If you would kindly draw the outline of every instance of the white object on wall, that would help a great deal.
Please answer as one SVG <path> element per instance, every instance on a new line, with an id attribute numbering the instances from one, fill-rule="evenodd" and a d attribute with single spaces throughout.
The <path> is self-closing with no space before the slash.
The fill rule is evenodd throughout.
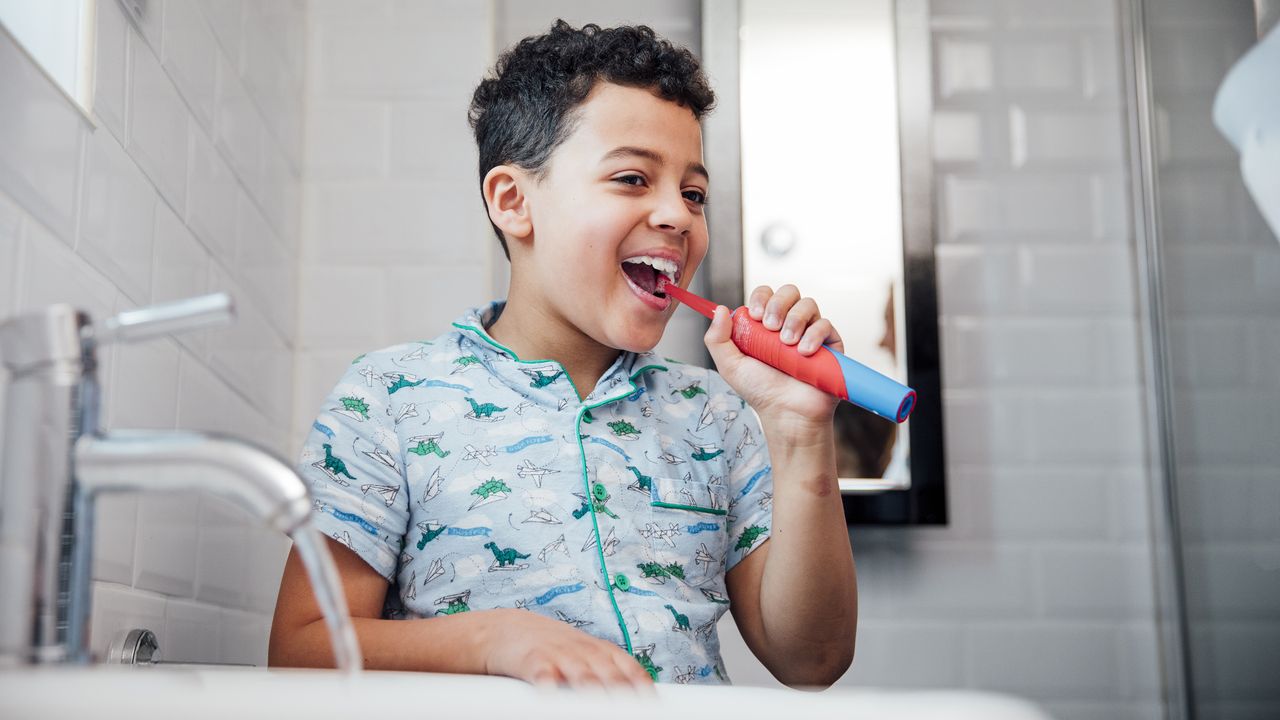
<path id="1" fill-rule="evenodd" d="M 1231 68 L 1218 91 L 1213 108 L 1213 122 L 1241 154 L 1241 170 L 1245 184 L 1274 233 L 1280 238 L 1280 25 L 1277 25 Z"/>

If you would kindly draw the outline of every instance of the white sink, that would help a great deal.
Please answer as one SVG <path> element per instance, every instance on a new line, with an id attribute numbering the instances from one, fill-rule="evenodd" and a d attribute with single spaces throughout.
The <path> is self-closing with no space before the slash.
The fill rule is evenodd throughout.
<path id="1" fill-rule="evenodd" d="M 469 717 L 532 720 L 539 718 L 596 720 L 653 719 L 655 715 L 793 720 L 828 717 L 844 720 L 1050 720 L 1048 715 L 1026 701 L 991 693 L 958 690 L 918 691 L 833 689 L 819 693 L 747 687 L 659 685 L 651 698 L 627 692 L 593 692 L 541 689 L 508 678 L 421 673 L 369 672 L 347 677 L 333 671 L 244 668 L 213 668 L 205 666 L 103 667 L 83 668 L 37 668 L 0 671 L 0 716 L 8 720 L 98 720 L 110 718 L 176 718 L 180 720 L 280 719 L 427 718 Z"/>

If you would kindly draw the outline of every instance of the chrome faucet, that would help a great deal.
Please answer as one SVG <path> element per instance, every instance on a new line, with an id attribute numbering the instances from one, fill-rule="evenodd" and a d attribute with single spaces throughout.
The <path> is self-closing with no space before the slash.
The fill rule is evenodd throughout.
<path id="1" fill-rule="evenodd" d="M 95 327 L 86 314 L 66 305 L 55 305 L 0 324 L 0 358 L 9 374 L 0 481 L 0 667 L 38 663 L 89 662 L 88 622 L 91 605 L 94 501 L 99 492 L 203 490 L 226 498 L 276 529 L 291 535 L 309 522 L 312 504 L 307 486 L 290 467 L 268 453 L 242 441 L 212 434 L 181 431 L 118 431 L 107 433 L 100 430 L 96 351 L 104 343 L 133 341 L 229 320 L 234 312 L 229 296 L 218 294 L 125 312 Z"/>

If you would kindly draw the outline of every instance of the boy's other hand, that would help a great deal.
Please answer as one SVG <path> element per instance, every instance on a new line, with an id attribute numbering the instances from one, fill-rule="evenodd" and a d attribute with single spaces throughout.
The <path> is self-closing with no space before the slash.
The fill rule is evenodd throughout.
<path id="1" fill-rule="evenodd" d="M 509 615 L 493 625 L 495 634 L 489 639 L 486 660 L 486 673 L 514 677 L 536 685 L 567 686 L 575 689 L 628 687 L 652 691 L 653 680 L 644 668 L 624 650 L 610 642 L 600 639 L 553 619 L 523 610 L 493 611 L 505 612 Z"/>
<path id="2" fill-rule="evenodd" d="M 742 353 L 732 341 L 730 311 L 721 305 L 703 338 L 719 372 L 734 390 L 755 409 L 763 421 L 776 421 L 788 424 L 830 426 L 838 399 Z M 796 286 L 787 284 L 774 291 L 768 286 L 756 287 L 746 304 L 751 318 L 761 321 L 768 330 L 780 331 L 782 343 L 795 346 L 801 355 L 811 356 L 825 344 L 843 353 L 843 342 L 829 320 L 821 317 L 817 304 L 812 298 L 802 297 Z"/>

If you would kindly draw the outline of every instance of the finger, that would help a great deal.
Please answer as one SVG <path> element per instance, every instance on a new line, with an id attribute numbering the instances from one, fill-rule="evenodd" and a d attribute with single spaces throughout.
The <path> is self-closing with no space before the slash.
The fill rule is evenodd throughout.
<path id="1" fill-rule="evenodd" d="M 721 305 L 716 308 L 710 325 L 704 335 L 704 341 L 708 346 L 717 345 L 731 342 L 732 323 L 730 317 L 730 313 L 727 307 Z"/>
<path id="2" fill-rule="evenodd" d="M 617 666 L 633 687 L 641 691 L 652 692 L 654 684 L 653 679 L 643 667 L 631 656 L 624 653 L 614 653 L 614 660 Z"/>
<path id="3" fill-rule="evenodd" d="M 802 355 L 811 355 L 827 342 L 834 333 L 834 329 L 829 320 L 825 318 L 819 318 L 805 330 L 803 335 L 797 346 L 797 350 Z"/>
<path id="4" fill-rule="evenodd" d="M 781 331 L 781 339 L 786 344 L 793 344 L 800 340 L 810 323 L 820 318 L 820 313 L 816 302 L 811 298 L 802 298 L 790 308 L 786 315 Z"/>
<path id="5" fill-rule="evenodd" d="M 834 326 L 832 326 L 825 342 L 825 344 L 838 352 L 844 353 L 844 348 L 841 336 Z"/>
<path id="6" fill-rule="evenodd" d="M 595 644 L 591 653 L 583 656 L 584 661 L 592 668 L 606 685 L 626 685 L 627 678 L 613 659 L 623 651 L 617 646 L 602 640 Z"/>
<path id="7" fill-rule="evenodd" d="M 560 664 L 561 672 L 565 677 L 570 687 L 577 689 L 594 689 L 603 690 L 605 685 L 597 674 L 588 664 L 575 660 L 563 660 Z"/>
<path id="8" fill-rule="evenodd" d="M 753 290 L 748 300 L 747 305 L 750 317 L 756 320 L 760 320 L 763 315 L 765 306 L 773 294 L 772 288 L 765 286 L 760 286 Z"/>
<path id="9" fill-rule="evenodd" d="M 611 656 L 615 653 L 609 653 L 599 657 L 593 662 L 592 666 L 606 689 L 629 689 L 632 684 L 629 678 L 616 663 L 612 661 Z"/>
<path id="10" fill-rule="evenodd" d="M 723 306 L 718 306 L 713 317 L 712 323 L 704 335 L 704 341 L 716 366 L 722 373 L 741 360 L 742 353 L 731 340 L 732 323 L 728 309 Z"/>
<path id="11" fill-rule="evenodd" d="M 767 329 L 776 331 L 780 329 L 784 318 L 789 310 L 801 298 L 797 287 L 788 283 L 779 288 L 766 303 L 762 322 Z"/>
<path id="12" fill-rule="evenodd" d="M 553 664 L 547 663 L 542 665 L 532 672 L 527 678 L 528 682 L 540 688 L 555 688 L 565 682 L 565 678 Z"/>

